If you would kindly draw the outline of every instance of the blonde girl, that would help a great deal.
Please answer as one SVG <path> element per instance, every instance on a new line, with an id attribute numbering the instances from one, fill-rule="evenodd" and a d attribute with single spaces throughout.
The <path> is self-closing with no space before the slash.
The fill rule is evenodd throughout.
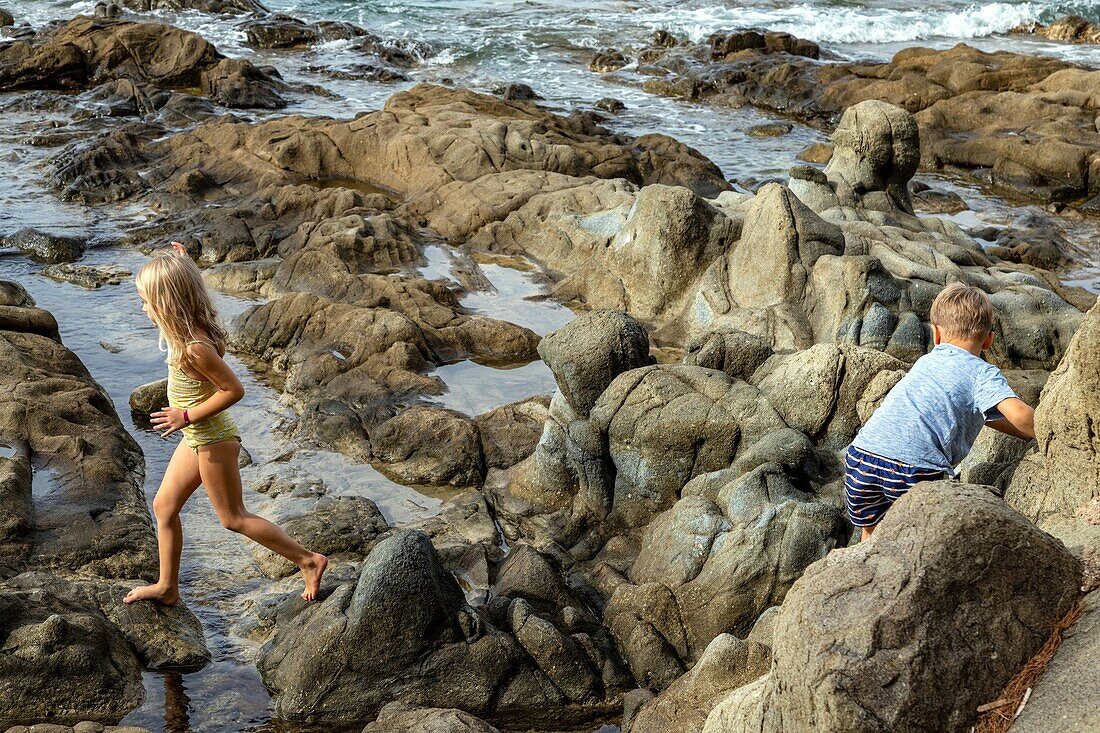
<path id="1" fill-rule="evenodd" d="M 168 406 L 151 413 L 151 422 L 163 438 L 182 430 L 185 439 L 177 445 L 153 502 L 159 545 L 160 575 L 157 584 L 133 588 L 124 599 L 127 603 L 150 599 L 170 606 L 179 600 L 179 571 L 183 537 L 179 511 L 199 486 L 203 485 L 222 525 L 233 532 L 239 532 L 295 563 L 301 570 L 306 585 L 301 597 L 308 601 L 315 599 L 328 558 L 307 550 L 270 521 L 245 510 L 238 464 L 240 436 L 227 408 L 244 397 L 244 387 L 223 359 L 227 337 L 198 269 L 181 243 L 172 242 L 173 251 L 156 255 L 138 271 L 135 280 L 143 311 L 159 329 L 159 342 L 168 342 Z"/>

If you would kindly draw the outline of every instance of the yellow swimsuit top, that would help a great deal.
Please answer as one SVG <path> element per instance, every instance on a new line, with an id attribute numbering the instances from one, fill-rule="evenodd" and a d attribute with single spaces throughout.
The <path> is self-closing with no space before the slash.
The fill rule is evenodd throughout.
<path id="1" fill-rule="evenodd" d="M 179 368 L 169 364 L 167 391 L 169 406 L 181 409 L 188 409 L 200 404 L 218 391 L 217 385 L 208 380 L 197 380 L 190 377 Z M 181 428 L 189 447 L 193 448 L 234 438 L 240 441 L 240 435 L 227 409 L 201 420 Z M 186 343 L 204 343 L 211 345 L 209 341 L 193 340 Z"/>

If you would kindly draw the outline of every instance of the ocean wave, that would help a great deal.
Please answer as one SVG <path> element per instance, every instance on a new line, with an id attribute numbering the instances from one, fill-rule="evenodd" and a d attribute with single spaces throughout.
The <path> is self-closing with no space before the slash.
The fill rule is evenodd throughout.
<path id="1" fill-rule="evenodd" d="M 787 32 L 816 42 L 874 44 L 906 42 L 937 38 L 978 38 L 1006 32 L 1016 26 L 1034 21 L 1047 22 L 1071 13 L 1096 18 L 1100 13 L 1100 0 L 1093 2 L 1055 4 L 1026 2 L 1020 3 L 997 2 L 964 6 L 899 10 L 879 7 L 841 7 L 802 3 L 781 8 L 765 7 L 732 7 L 724 5 L 711 5 L 692 8 L 679 8 L 641 14 L 638 18 L 647 28 L 667 30 L 699 41 L 722 29 L 757 27 Z"/>

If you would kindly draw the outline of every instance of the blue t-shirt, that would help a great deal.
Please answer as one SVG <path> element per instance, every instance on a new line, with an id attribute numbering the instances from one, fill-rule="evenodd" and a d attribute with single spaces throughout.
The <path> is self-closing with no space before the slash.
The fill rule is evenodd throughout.
<path id="1" fill-rule="evenodd" d="M 905 377 L 898 382 L 856 436 L 853 445 L 865 451 L 921 468 L 940 469 L 953 476 L 955 466 L 966 457 L 985 422 L 1003 417 L 994 407 L 1002 401 L 1016 396 L 999 369 L 962 348 L 948 344 L 940 344 L 929 353 L 919 358 Z"/>

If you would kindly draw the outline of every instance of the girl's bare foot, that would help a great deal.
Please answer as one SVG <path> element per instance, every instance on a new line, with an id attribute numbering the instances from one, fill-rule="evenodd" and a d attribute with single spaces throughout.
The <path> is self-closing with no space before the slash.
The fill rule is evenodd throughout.
<path id="1" fill-rule="evenodd" d="M 313 553 L 312 557 L 300 566 L 305 582 L 305 589 L 301 596 L 301 598 L 307 601 L 311 601 L 316 598 L 319 591 L 321 579 L 327 567 L 328 563 L 327 557 L 318 553 Z"/>
<path id="2" fill-rule="evenodd" d="M 159 584 L 143 586 L 132 589 L 124 598 L 124 602 L 128 604 L 143 600 L 148 600 L 157 602 L 163 605 L 170 606 L 175 605 L 179 600 L 178 588 L 167 588 Z"/>

